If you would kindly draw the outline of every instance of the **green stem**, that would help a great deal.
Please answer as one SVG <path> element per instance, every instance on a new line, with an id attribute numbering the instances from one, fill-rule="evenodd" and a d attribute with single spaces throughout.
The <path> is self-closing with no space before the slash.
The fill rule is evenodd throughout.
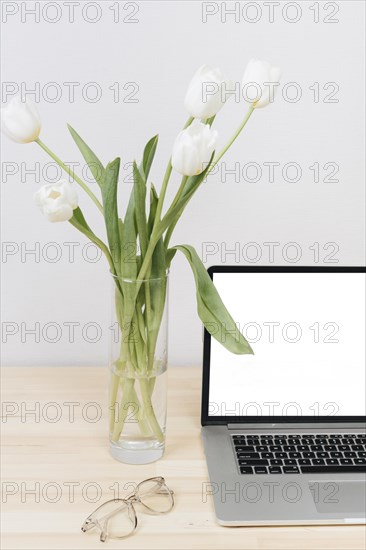
<path id="1" fill-rule="evenodd" d="M 102 214 L 104 213 L 103 206 L 94 194 L 84 182 L 58 157 L 38 138 L 36 142 L 50 157 L 54 159 L 57 164 L 67 173 L 69 174 L 71 178 L 77 182 L 89 196 L 96 205 Z"/>
<path id="2" fill-rule="evenodd" d="M 110 398 L 109 408 L 110 412 L 110 424 L 109 428 L 111 433 L 113 432 L 115 425 L 115 409 L 117 402 L 117 398 L 118 388 L 120 380 L 120 375 L 116 374 L 114 371 L 111 373 L 112 381 L 111 379 Z"/>
<path id="3" fill-rule="evenodd" d="M 175 206 L 179 200 L 184 190 L 187 180 L 188 180 L 188 176 L 184 176 L 182 179 L 181 184 L 175 197 L 172 203 L 171 207 Z M 178 221 L 178 219 L 170 225 L 165 236 L 164 240 L 165 248 L 167 249 L 173 232 L 176 225 Z"/>
<path id="4" fill-rule="evenodd" d="M 254 110 L 255 109 L 253 105 L 251 105 L 243 121 L 240 125 L 237 130 L 229 141 L 214 160 L 211 166 L 207 172 L 206 176 L 209 174 L 219 161 L 224 155 L 234 142 L 244 128 L 252 114 Z"/>
<path id="5" fill-rule="evenodd" d="M 158 201 L 155 217 L 153 228 L 153 229 L 160 220 L 162 210 L 165 197 L 168 184 L 172 170 L 171 158 L 170 157 L 166 170 L 163 181 L 161 190 Z"/>
<path id="6" fill-rule="evenodd" d="M 138 382 L 140 382 L 141 394 L 145 411 L 145 415 L 148 420 L 152 430 L 155 436 L 159 442 L 164 442 L 164 436 L 162 432 L 159 424 L 156 418 L 151 399 L 150 387 L 149 380 L 143 378 Z"/>
<path id="7" fill-rule="evenodd" d="M 114 423 L 114 427 L 111 439 L 112 439 L 112 442 L 116 442 L 119 440 L 122 430 L 128 411 L 128 404 L 131 403 L 131 395 L 133 392 L 135 380 L 132 378 L 126 378 L 124 382 L 120 405 L 119 410 L 118 422 Z"/>
<path id="8" fill-rule="evenodd" d="M 216 157 L 209 168 L 206 174 L 206 178 L 213 169 L 228 150 L 237 138 L 246 125 L 248 121 L 254 110 L 252 105 L 248 110 L 248 111 L 244 119 L 238 128 L 229 141 Z M 179 217 L 176 218 L 169 227 L 165 236 L 164 243 L 166 251 L 168 249 L 170 240 L 175 227 L 179 220 Z M 182 191 L 180 187 L 176 196 L 179 198 L 183 190 Z M 177 201 L 174 200 L 170 208 L 174 207 Z M 180 214 L 182 214 L 183 210 Z"/>

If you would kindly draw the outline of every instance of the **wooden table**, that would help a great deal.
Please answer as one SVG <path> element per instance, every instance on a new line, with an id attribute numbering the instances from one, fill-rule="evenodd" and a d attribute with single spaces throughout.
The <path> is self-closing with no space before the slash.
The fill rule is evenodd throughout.
<path id="1" fill-rule="evenodd" d="M 118 489 L 121 495 L 126 483 L 139 481 L 155 475 L 163 475 L 175 493 L 176 506 L 168 516 L 150 516 L 139 512 L 139 527 L 135 535 L 124 541 L 107 540 L 107 548 L 150 549 L 306 549 L 365 549 L 365 528 L 361 526 L 264 528 L 224 528 L 216 523 L 211 498 L 204 499 L 204 483 L 208 481 L 206 466 L 200 436 L 200 404 L 201 368 L 170 368 L 169 389 L 167 447 L 165 456 L 159 462 L 144 466 L 132 466 L 118 463 L 109 456 L 107 440 L 106 404 L 107 370 L 103 368 L 15 367 L 2 369 L 3 406 L 2 415 L 2 549 L 100 549 L 103 545 L 94 532 L 84 534 L 79 530 L 83 520 L 98 504 L 115 496 Z"/>

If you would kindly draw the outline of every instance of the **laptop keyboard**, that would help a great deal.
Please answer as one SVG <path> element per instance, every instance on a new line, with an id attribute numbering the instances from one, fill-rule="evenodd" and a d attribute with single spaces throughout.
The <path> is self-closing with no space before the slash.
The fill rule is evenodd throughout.
<path id="1" fill-rule="evenodd" d="M 239 469 L 242 474 L 263 474 L 336 473 L 366 473 L 366 434 L 341 434 L 286 434 L 244 435 L 240 434 L 232 435 L 232 439 Z"/>

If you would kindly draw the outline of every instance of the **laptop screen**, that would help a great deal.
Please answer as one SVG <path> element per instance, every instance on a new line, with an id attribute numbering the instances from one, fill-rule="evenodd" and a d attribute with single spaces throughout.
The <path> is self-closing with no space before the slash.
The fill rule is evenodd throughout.
<path id="1" fill-rule="evenodd" d="M 236 417 L 318 417 L 361 416 L 366 415 L 365 390 L 365 273 L 330 270 L 325 272 L 214 272 L 213 279 L 223 301 L 243 334 L 251 345 L 255 355 L 235 355 L 229 352 L 213 338 L 211 339 L 208 412 L 209 417 L 227 416 Z"/>

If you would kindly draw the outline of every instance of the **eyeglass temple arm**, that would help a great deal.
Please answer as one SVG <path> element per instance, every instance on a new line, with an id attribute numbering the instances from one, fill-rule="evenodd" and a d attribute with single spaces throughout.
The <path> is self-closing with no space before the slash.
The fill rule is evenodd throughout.
<path id="1" fill-rule="evenodd" d="M 95 527 L 95 522 L 88 518 L 84 521 L 84 522 L 81 528 L 82 531 L 85 532 Z"/>

